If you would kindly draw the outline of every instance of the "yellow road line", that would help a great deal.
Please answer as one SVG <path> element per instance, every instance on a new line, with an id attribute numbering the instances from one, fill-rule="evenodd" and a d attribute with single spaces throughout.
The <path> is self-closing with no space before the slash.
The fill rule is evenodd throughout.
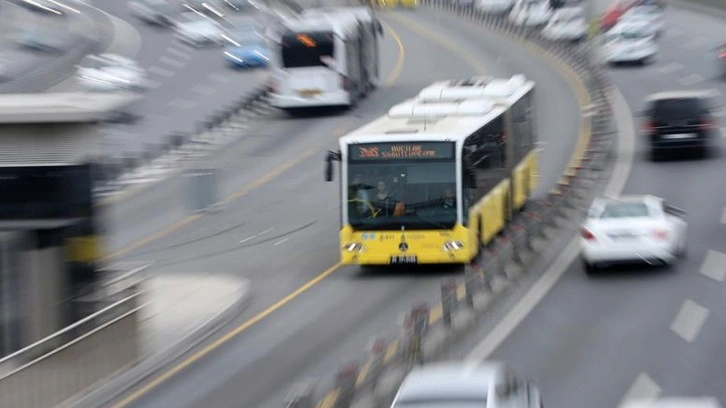
<path id="1" fill-rule="evenodd" d="M 152 380 L 128 395 L 111 408 L 119 408 L 124 407 L 134 402 L 147 393 L 202 358 L 247 329 L 284 306 L 297 297 L 308 290 L 339 269 L 342 264 L 338 262 L 317 276 L 266 309 L 251 318 L 194 354 Z M 184 223 L 185 225 L 197 219 L 192 216 L 158 233 L 143 240 L 147 243 L 167 235 L 183 226 L 178 224 Z M 283 172 L 280 168 L 290 168 L 289 163 L 275 169 L 255 182 L 258 187 L 272 179 Z M 402 65 L 405 53 L 403 44 L 393 29 L 389 27 L 389 31 L 393 33 L 399 48 L 399 55 L 396 66 Z M 390 74 L 387 83 L 394 83 L 400 75 L 401 69 L 394 68 Z M 238 192 L 229 197 L 225 201 L 241 197 L 245 194 Z M 338 389 L 326 397 L 333 395 L 332 402 L 337 398 Z M 114 255 L 127 252 L 133 249 L 125 249 L 118 252 Z M 250 192 L 249 187 L 241 191 Z"/>
<path id="2" fill-rule="evenodd" d="M 480 75 L 486 75 L 486 70 L 478 60 L 472 56 L 472 53 L 443 37 L 442 37 L 424 26 L 417 23 L 407 18 L 397 14 L 387 14 L 390 18 L 394 20 L 419 36 L 434 42 L 447 49 L 469 64 Z"/>
<path id="3" fill-rule="evenodd" d="M 388 24 L 382 22 L 382 24 L 385 28 L 387 32 L 391 35 L 393 39 L 396 43 L 399 51 L 397 59 L 389 75 L 385 84 L 386 87 L 390 87 L 394 85 L 398 80 L 401 74 L 405 61 L 405 48 L 399 36 L 395 30 L 391 28 Z"/>
<path id="4" fill-rule="evenodd" d="M 317 276 L 255 316 L 250 319 L 197 352 L 169 370 L 160 375 L 123 399 L 112 407 L 117 408 L 126 406 L 136 400 L 197 361 L 204 357 L 253 325 L 262 320 L 317 284 L 324 279 L 336 271 L 342 264 L 337 263 Z"/>
<path id="5" fill-rule="evenodd" d="M 431 325 L 435 323 L 442 318 L 443 314 L 443 308 L 440 302 L 436 306 L 431 309 L 430 310 L 429 315 L 428 324 Z"/>

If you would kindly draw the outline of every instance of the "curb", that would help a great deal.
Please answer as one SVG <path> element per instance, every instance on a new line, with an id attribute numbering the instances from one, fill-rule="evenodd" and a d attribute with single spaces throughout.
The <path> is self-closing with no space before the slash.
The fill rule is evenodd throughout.
<path id="1" fill-rule="evenodd" d="M 31 93 L 42 92 L 58 84 L 67 78 L 69 69 L 78 63 L 87 55 L 103 49 L 113 40 L 113 32 L 108 33 L 108 18 L 91 7 L 84 7 L 85 11 L 83 15 L 90 20 L 89 26 L 93 26 L 95 32 L 99 34 L 97 39 L 92 39 L 84 36 L 73 41 L 72 49 L 47 64 L 42 65 L 36 69 L 32 69 L 0 85 L 0 93 Z"/>
<path id="2" fill-rule="evenodd" d="M 152 377 L 157 375 L 183 356 L 218 332 L 236 318 L 249 306 L 253 296 L 250 290 L 250 280 L 245 280 L 241 295 L 232 305 L 222 310 L 167 348 L 157 353 L 152 353 L 139 357 L 138 361 L 104 380 L 100 380 L 92 389 L 65 402 L 58 408 L 72 408 L 109 406 L 115 401 Z"/>
<path id="3" fill-rule="evenodd" d="M 609 91 L 611 87 L 603 69 L 590 62 L 591 43 L 577 48 L 543 39 L 536 31 L 511 25 L 505 19 L 484 15 L 473 9 L 429 0 L 422 4 L 428 8 L 479 23 L 490 33 L 508 38 L 553 67 L 570 83 L 581 107 L 588 109 L 582 113 L 580 136 L 567 168 L 554 190 L 541 200 L 530 200 L 525 211 L 514 217 L 502 236 L 482 251 L 481 258 L 466 266 L 463 279 L 448 279 L 442 282 L 440 300 L 431 303 L 425 302 L 414 305 L 404 319 L 402 334 L 393 339 L 375 338 L 365 357 L 342 364 L 335 374 L 333 385 L 317 400 L 315 386 L 310 380 L 296 385 L 285 401 L 286 408 L 338 408 L 349 407 L 364 408 L 384 406 L 390 403 L 407 372 L 414 367 L 436 359 L 449 346 L 487 315 L 485 311 L 498 298 L 517 286 L 518 281 L 527 277 L 530 270 L 552 253 L 552 247 L 565 236 L 571 237 L 583 211 L 578 210 L 591 200 L 603 183 L 613 141 L 611 105 Z"/>

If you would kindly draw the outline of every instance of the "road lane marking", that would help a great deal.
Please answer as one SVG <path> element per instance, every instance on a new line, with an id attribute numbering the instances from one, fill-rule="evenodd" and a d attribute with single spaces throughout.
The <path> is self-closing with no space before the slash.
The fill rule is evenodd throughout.
<path id="1" fill-rule="evenodd" d="M 212 87 L 203 85 L 195 85 L 191 90 L 192 92 L 207 96 L 210 96 L 216 93 L 216 89 Z"/>
<path id="2" fill-rule="evenodd" d="M 197 103 L 193 101 L 190 101 L 182 99 L 177 98 L 167 103 L 167 106 L 178 109 L 188 109 L 196 105 Z"/>
<path id="3" fill-rule="evenodd" d="M 215 82 L 222 83 L 227 83 L 232 80 L 231 79 L 228 75 L 217 73 L 213 73 L 208 76 L 209 79 Z"/>
<path id="4" fill-rule="evenodd" d="M 399 51 L 398 54 L 397 59 L 385 83 L 385 87 L 389 88 L 395 84 L 398 80 L 401 74 L 405 61 L 405 49 L 399 35 L 394 29 L 384 22 L 382 24 L 387 32 L 389 33 L 396 43 Z"/>
<path id="5" fill-rule="evenodd" d="M 489 357 L 496 349 L 519 325 L 529 314 L 567 271 L 567 267 L 572 263 L 580 251 L 580 238 L 575 236 L 541 277 L 519 301 L 499 322 L 489 334 L 464 358 L 474 364 L 478 364 Z M 631 171 L 635 154 L 635 128 L 630 107 L 621 92 L 615 88 L 612 92 L 613 113 L 616 119 L 617 129 L 617 146 L 616 161 L 611 178 L 603 193 L 604 196 L 619 196 L 623 189 Z"/>
<path id="6" fill-rule="evenodd" d="M 726 224 L 726 208 L 725 206 L 722 210 L 721 220 L 721 224 Z"/>
<path id="7" fill-rule="evenodd" d="M 149 68 L 149 72 L 168 78 L 169 78 L 173 77 L 176 73 L 174 71 L 157 66 L 153 66 Z"/>
<path id="8" fill-rule="evenodd" d="M 697 303 L 687 298 L 682 305 L 678 313 L 675 317 L 670 327 L 670 329 L 686 341 L 692 343 L 696 338 L 700 332 L 709 314 L 709 310 Z"/>
<path id="9" fill-rule="evenodd" d="M 726 279 L 726 254 L 713 250 L 709 250 L 703 263 L 700 269 L 700 273 L 705 276 L 717 281 L 722 282 Z"/>
<path id="10" fill-rule="evenodd" d="M 289 238 L 285 238 L 281 240 L 274 243 L 273 246 L 277 246 L 289 240 Z"/>
<path id="11" fill-rule="evenodd" d="M 257 235 L 252 235 L 252 236 L 245 238 L 239 241 L 240 244 L 247 242 L 257 237 Z"/>
<path id="12" fill-rule="evenodd" d="M 175 56 L 176 57 L 184 59 L 190 59 L 191 57 L 190 53 L 187 52 L 183 50 L 179 50 L 179 49 L 173 46 L 169 46 L 166 51 L 166 52 Z"/>
<path id="13" fill-rule="evenodd" d="M 703 81 L 705 79 L 704 78 L 697 74 L 692 74 L 678 80 L 678 82 L 685 86 L 690 86 Z"/>
<path id="14" fill-rule="evenodd" d="M 259 233 L 258 235 L 264 235 L 274 230 L 274 226 L 273 228 L 269 228 Z"/>
<path id="15" fill-rule="evenodd" d="M 188 62 L 176 60 L 167 56 L 163 56 L 160 58 L 160 62 L 174 67 L 176 68 L 180 68 L 184 67 L 187 63 Z"/>
<path id="16" fill-rule="evenodd" d="M 668 64 L 660 67 L 657 70 L 663 74 L 669 74 L 677 71 L 683 68 L 683 65 L 677 62 L 672 62 Z"/>
<path id="17" fill-rule="evenodd" d="M 642 372 L 638 376 L 625 395 L 620 406 L 627 401 L 636 400 L 642 400 L 651 402 L 657 399 L 662 392 L 661 387 L 646 373 Z"/>
<path id="18" fill-rule="evenodd" d="M 693 39 L 687 42 L 681 46 L 682 48 L 689 49 L 695 49 L 704 45 L 710 42 L 708 38 L 701 36 Z"/>
<path id="19" fill-rule="evenodd" d="M 189 366 L 207 355 L 239 334 L 284 306 L 297 297 L 313 287 L 340 268 L 341 263 L 337 263 L 326 270 L 260 313 L 246 321 L 242 324 L 184 360 L 169 370 L 160 375 L 150 382 L 140 388 L 116 404 L 111 408 L 116 408 L 125 407 Z"/>

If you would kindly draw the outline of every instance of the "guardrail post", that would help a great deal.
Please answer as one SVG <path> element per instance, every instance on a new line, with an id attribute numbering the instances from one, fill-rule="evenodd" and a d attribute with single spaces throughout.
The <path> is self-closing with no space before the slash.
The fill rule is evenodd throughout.
<path id="1" fill-rule="evenodd" d="M 410 333 L 408 348 L 408 363 L 414 365 L 424 363 L 422 346 L 423 338 L 428 327 L 429 313 L 430 309 L 427 303 L 422 303 L 413 307 L 409 317 Z"/>
<path id="2" fill-rule="evenodd" d="M 465 302 L 468 308 L 473 309 L 474 307 L 474 297 L 475 293 L 479 290 L 483 279 L 480 270 L 470 269 L 465 272 L 464 289 L 465 287 Z"/>
<path id="3" fill-rule="evenodd" d="M 335 380 L 336 386 L 339 390 L 338 398 L 336 399 L 335 408 L 345 408 L 349 407 L 354 395 L 355 387 L 355 383 L 360 369 L 358 361 L 350 361 L 342 366 L 338 372 Z"/>
<path id="4" fill-rule="evenodd" d="M 457 302 L 457 290 L 458 286 L 455 280 L 448 280 L 441 284 L 442 318 L 447 327 L 451 327 L 452 320 L 451 317 L 453 311 L 455 310 Z"/>
<path id="5" fill-rule="evenodd" d="M 367 375 L 369 384 L 376 384 L 380 375 L 383 370 L 383 363 L 387 348 L 387 341 L 384 339 L 379 337 L 374 339 L 370 347 L 370 364 Z"/>

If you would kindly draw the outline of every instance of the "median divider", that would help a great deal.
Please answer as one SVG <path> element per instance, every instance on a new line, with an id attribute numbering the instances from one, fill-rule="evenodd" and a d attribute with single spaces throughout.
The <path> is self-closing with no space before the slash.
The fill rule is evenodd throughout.
<path id="1" fill-rule="evenodd" d="M 369 408 L 389 406 L 404 377 L 412 368 L 435 360 L 454 342 L 467 332 L 486 312 L 492 303 L 529 272 L 534 264 L 544 259 L 552 242 L 564 241 L 581 219 L 582 210 L 594 196 L 604 180 L 610 163 L 614 135 L 609 93 L 611 86 L 605 70 L 595 57 L 594 45 L 587 41 L 580 44 L 559 43 L 545 39 L 534 29 L 512 25 L 506 18 L 483 14 L 474 9 L 447 2 L 423 1 L 421 6 L 443 13 L 449 13 L 480 24 L 484 29 L 515 41 L 556 68 L 571 84 L 583 109 L 581 135 L 571 161 L 556 187 L 543 198 L 529 201 L 524 210 L 516 214 L 501 235 L 482 250 L 479 257 L 465 267 L 463 278 L 443 280 L 439 300 L 415 304 L 404 318 L 400 334 L 393 339 L 377 338 L 361 358 L 344 364 L 335 376 L 335 381 L 310 386 L 310 381 L 295 386 L 285 404 L 286 408 Z"/>

